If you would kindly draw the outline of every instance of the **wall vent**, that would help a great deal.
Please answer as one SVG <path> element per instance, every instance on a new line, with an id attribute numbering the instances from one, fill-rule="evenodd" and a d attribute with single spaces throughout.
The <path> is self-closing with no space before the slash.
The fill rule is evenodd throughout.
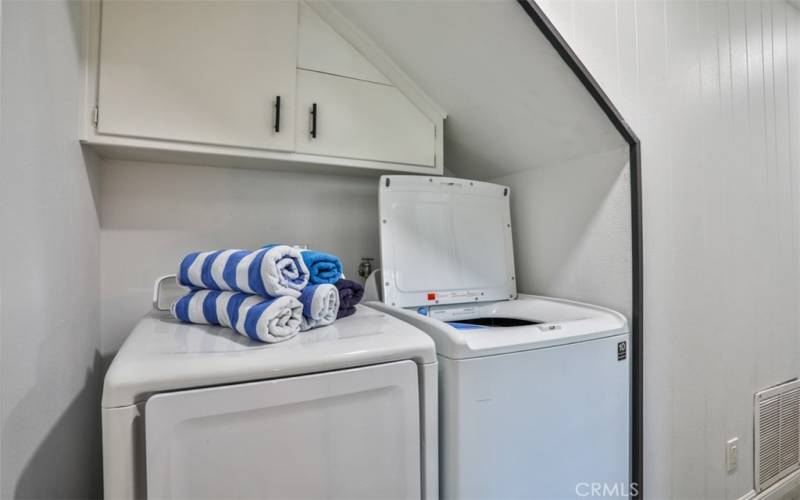
<path id="1" fill-rule="evenodd" d="M 757 393 L 754 400 L 755 424 L 755 488 L 758 493 L 792 472 L 800 468 L 800 380 L 793 380 Z"/>

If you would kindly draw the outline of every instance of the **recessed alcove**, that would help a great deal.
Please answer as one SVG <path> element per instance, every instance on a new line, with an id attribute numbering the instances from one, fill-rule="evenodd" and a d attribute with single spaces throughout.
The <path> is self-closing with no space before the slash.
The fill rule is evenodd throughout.
<path id="1" fill-rule="evenodd" d="M 355 2 L 336 0 L 332 4 L 378 45 L 447 112 L 444 140 L 445 175 L 499 183 L 510 187 L 515 258 L 519 292 L 573 299 L 606 306 L 624 313 L 630 320 L 634 337 L 634 384 L 632 481 L 637 481 L 641 467 L 641 378 L 642 369 L 640 215 L 638 140 L 603 92 L 537 6 L 526 2 Z"/>

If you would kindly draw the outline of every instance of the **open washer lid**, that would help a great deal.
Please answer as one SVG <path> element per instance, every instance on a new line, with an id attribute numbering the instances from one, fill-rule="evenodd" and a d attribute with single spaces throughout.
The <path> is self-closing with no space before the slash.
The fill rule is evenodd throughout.
<path id="1" fill-rule="evenodd" d="M 510 189 L 506 186 L 457 178 L 390 175 L 381 177 L 379 198 L 383 301 L 387 304 L 401 307 L 506 300 L 516 297 L 510 206 Z"/>

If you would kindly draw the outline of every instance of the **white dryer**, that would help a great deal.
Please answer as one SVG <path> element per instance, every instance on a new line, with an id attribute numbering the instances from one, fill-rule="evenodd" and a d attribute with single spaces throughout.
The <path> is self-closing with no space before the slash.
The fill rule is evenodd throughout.
<path id="1" fill-rule="evenodd" d="M 602 491 L 605 496 L 625 496 L 630 486 L 630 337 L 626 317 L 610 309 L 565 300 L 517 294 L 508 187 L 463 179 L 392 175 L 381 178 L 380 190 L 382 301 L 371 304 L 427 332 L 436 342 L 440 372 L 440 485 L 443 498 L 571 498 Z"/>
<path id="2" fill-rule="evenodd" d="M 429 337 L 412 326 L 366 306 L 359 306 L 356 314 L 326 327 L 303 333 L 284 343 L 268 345 L 256 343 L 224 328 L 179 323 L 163 312 L 153 311 L 137 324 L 107 371 L 102 402 L 105 498 L 435 498 L 437 494 L 437 368 L 434 344 Z"/>

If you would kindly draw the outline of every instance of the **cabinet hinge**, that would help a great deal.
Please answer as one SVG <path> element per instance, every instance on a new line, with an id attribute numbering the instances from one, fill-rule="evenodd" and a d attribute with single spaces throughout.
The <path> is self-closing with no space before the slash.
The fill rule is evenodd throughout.
<path id="1" fill-rule="evenodd" d="M 99 110 L 97 106 L 95 106 L 92 110 L 92 123 L 96 126 L 97 126 L 99 118 Z"/>

